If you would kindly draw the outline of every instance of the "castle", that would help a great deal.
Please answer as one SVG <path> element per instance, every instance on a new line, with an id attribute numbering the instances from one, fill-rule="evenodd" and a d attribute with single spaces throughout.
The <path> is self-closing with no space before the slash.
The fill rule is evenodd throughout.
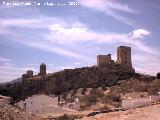
<path id="1" fill-rule="evenodd" d="M 109 67 L 107 66 L 112 67 L 118 67 L 118 66 L 122 68 L 127 68 L 129 70 L 133 70 L 132 66 L 131 55 L 131 47 L 123 46 L 121 46 L 117 48 L 117 60 L 115 63 L 113 59 L 112 61 L 111 54 L 105 55 L 98 55 L 97 58 L 97 66 L 100 67 Z"/>
<path id="2" fill-rule="evenodd" d="M 114 70 L 114 71 L 117 70 L 123 69 L 125 71 L 129 71 L 127 72 L 134 73 L 135 71 L 133 67 L 132 69 L 131 53 L 131 47 L 123 46 L 121 46 L 117 48 L 117 60 L 115 63 L 113 59 L 112 61 L 111 54 L 105 55 L 98 55 L 97 58 L 97 66 L 94 67 L 97 67 L 102 68 L 106 68 Z M 40 66 L 40 70 L 39 71 L 38 76 L 45 76 L 46 74 L 46 66 L 43 62 Z M 35 77 L 33 76 L 33 72 L 32 70 L 28 70 L 27 73 L 28 74 L 23 74 L 22 77 L 22 79 Z M 36 76 L 37 78 L 37 75 Z"/>
<path id="3" fill-rule="evenodd" d="M 71 90 L 75 90 L 81 88 L 93 88 L 102 87 L 104 88 L 109 87 L 114 85 L 120 80 L 125 80 L 130 78 L 134 78 L 136 75 L 134 68 L 132 67 L 131 54 L 131 47 L 121 46 L 117 48 L 117 61 L 113 61 L 111 57 L 111 54 L 105 55 L 98 55 L 97 58 L 97 64 L 96 66 L 86 67 L 71 69 L 65 69 L 57 72 L 51 73 L 47 73 L 46 75 L 46 66 L 43 62 L 40 66 L 40 69 L 38 75 L 33 75 L 33 71 L 28 69 L 27 73 L 22 75 L 22 82 L 17 84 L 15 90 L 15 91 L 10 93 L 15 99 L 20 100 L 35 94 L 59 95 L 60 95 Z M 13 94 L 16 93 L 18 94 Z"/>
<path id="4" fill-rule="evenodd" d="M 40 70 L 39 71 L 38 76 L 42 76 L 46 75 L 46 66 L 43 62 L 40 66 Z M 35 77 L 33 75 L 33 71 L 32 70 L 28 70 L 27 73 L 22 75 L 22 80 L 26 78 L 30 78 Z M 36 74 L 36 76 L 37 76 L 37 75 Z"/>

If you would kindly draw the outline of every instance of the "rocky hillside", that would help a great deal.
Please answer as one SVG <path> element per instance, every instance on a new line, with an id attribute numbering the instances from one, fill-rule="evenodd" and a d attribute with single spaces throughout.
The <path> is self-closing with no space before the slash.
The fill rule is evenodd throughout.
<path id="1" fill-rule="evenodd" d="M 43 119 L 38 117 L 34 115 L 33 115 L 30 113 L 24 111 L 16 107 L 9 105 L 5 105 L 7 106 L 0 106 L 0 120 L 41 120 Z"/>
<path id="2" fill-rule="evenodd" d="M 4 95 L 5 96 L 10 96 L 14 99 L 12 100 L 18 101 L 22 99 L 24 99 L 35 94 L 41 93 L 48 94 L 52 94 L 59 95 L 65 92 L 76 89 L 83 88 L 105 87 L 107 87 L 115 85 L 119 80 L 126 79 L 133 77 L 141 76 L 132 71 L 128 71 L 128 69 L 116 68 L 111 68 L 107 67 L 102 68 L 96 67 L 82 67 L 84 68 L 68 69 L 58 72 L 52 74 L 48 74 L 44 76 L 35 76 L 31 78 L 27 78 L 25 79 L 20 83 L 8 84 L 4 86 L 1 86 L 0 90 L 0 94 Z"/>
<path id="3" fill-rule="evenodd" d="M 114 93 L 118 93 L 121 94 L 119 93 L 123 94 L 135 92 L 146 92 L 150 95 L 156 95 L 160 90 L 160 79 L 156 79 L 152 81 L 146 81 L 139 79 L 135 79 L 131 78 L 131 79 L 120 81 L 114 86 L 111 87 L 111 91 Z"/>

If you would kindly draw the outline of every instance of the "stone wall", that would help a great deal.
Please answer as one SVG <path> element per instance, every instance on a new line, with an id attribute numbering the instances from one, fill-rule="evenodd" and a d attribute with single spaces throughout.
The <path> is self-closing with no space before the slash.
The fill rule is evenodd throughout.
<path id="1" fill-rule="evenodd" d="M 157 95 L 154 95 L 150 96 L 141 98 L 133 99 L 126 100 L 122 100 L 122 108 L 126 109 L 124 110 L 130 109 L 137 108 L 137 107 L 150 105 L 154 102 L 156 102 L 160 100 L 160 96 L 159 95 L 155 96 Z"/>
<path id="2" fill-rule="evenodd" d="M 100 67 L 105 67 L 109 64 L 111 64 L 111 54 L 107 54 L 109 55 L 98 55 L 97 58 L 97 65 Z"/>

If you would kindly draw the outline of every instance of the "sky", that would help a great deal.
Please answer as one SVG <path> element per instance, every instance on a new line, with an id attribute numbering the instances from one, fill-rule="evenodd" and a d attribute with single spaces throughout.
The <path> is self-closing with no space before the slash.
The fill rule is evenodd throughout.
<path id="1" fill-rule="evenodd" d="M 99 55 L 112 54 L 112 59 L 116 61 L 117 51 L 117 46 L 128 46 L 132 48 L 132 60 L 133 66 L 137 72 L 144 74 L 155 75 L 160 71 L 160 28 L 159 24 L 160 18 L 160 0 L 34 0 L 0 0 L 0 83 L 11 81 L 19 77 L 28 70 L 33 70 L 36 75 L 39 71 L 39 65 L 44 62 L 47 66 L 47 72 L 51 73 L 57 71 L 69 68 L 76 68 L 96 65 L 96 56 Z"/>

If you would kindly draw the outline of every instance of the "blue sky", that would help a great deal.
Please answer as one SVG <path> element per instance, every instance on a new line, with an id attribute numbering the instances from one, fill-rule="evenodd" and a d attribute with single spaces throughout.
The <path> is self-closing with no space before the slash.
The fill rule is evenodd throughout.
<path id="1" fill-rule="evenodd" d="M 46 0 L 37 0 L 33 1 L 29 0 L 23 0 L 23 5 L 21 0 L 1 0 L 0 3 L 0 82 L 7 82 L 19 77 L 29 69 L 33 69 L 36 75 L 39 70 L 39 66 L 42 62 L 46 63 L 48 72 L 53 72 L 67 68 L 72 68 L 86 66 L 91 66 L 96 64 L 96 56 L 99 54 L 106 54 L 111 53 L 114 60 L 116 61 L 116 50 L 118 46 L 123 45 L 132 47 L 132 62 L 134 67 L 137 72 L 153 75 L 160 71 L 160 46 L 159 34 L 160 28 L 159 24 L 160 16 L 160 0 L 76 0 L 78 1 L 71 0 L 48 0 L 49 3 L 56 4 L 52 6 L 43 5 L 47 2 Z M 73 6 L 68 2 L 75 2 L 79 4 Z M 13 5 L 13 2 L 21 4 L 19 6 Z M 25 3 L 30 3 L 30 6 L 25 6 Z M 40 3 L 39 6 L 32 2 Z"/>

